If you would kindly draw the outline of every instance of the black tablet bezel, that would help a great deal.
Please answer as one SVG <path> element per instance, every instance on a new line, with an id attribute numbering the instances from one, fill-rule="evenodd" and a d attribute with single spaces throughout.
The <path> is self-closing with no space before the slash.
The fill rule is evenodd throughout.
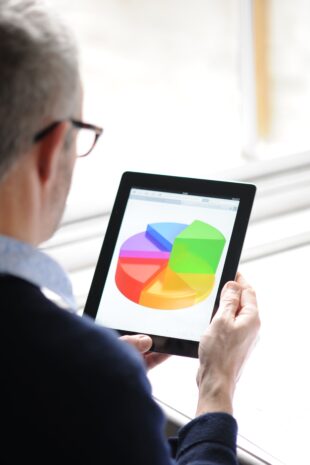
<path id="1" fill-rule="evenodd" d="M 217 311 L 221 289 L 226 282 L 235 278 L 256 191 L 256 186 L 252 184 L 228 181 L 201 179 L 132 172 L 125 172 L 122 176 L 101 250 L 89 292 L 84 311 L 85 314 L 95 319 L 99 306 L 118 236 L 130 193 L 133 188 L 175 193 L 183 193 L 194 195 L 232 199 L 236 198 L 240 201 L 220 282 L 211 319 Z M 198 357 L 198 342 L 172 338 L 149 334 L 153 340 L 152 350 L 167 353 L 192 357 Z M 131 332 L 113 328 L 121 334 L 136 334 Z"/>

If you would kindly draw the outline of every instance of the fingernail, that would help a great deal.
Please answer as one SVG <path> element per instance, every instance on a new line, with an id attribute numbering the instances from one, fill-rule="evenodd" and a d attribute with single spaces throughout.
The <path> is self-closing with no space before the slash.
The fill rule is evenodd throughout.
<path id="1" fill-rule="evenodd" d="M 240 288 L 238 284 L 234 282 L 228 282 L 226 286 L 226 290 L 228 290 L 234 292 L 239 292 L 240 290 Z"/>
<path id="2" fill-rule="evenodd" d="M 139 339 L 140 346 L 142 350 L 144 349 L 148 349 L 150 345 L 150 340 L 149 336 L 143 335 L 141 335 L 140 334 Z"/>

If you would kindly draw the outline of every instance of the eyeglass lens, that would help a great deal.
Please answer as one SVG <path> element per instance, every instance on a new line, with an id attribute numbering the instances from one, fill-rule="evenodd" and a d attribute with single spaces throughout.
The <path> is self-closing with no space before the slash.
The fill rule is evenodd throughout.
<path id="1" fill-rule="evenodd" d="M 80 157 L 87 155 L 92 149 L 94 145 L 96 137 L 96 135 L 94 131 L 90 129 L 83 128 L 78 131 L 77 136 L 76 144 L 77 156 Z"/>

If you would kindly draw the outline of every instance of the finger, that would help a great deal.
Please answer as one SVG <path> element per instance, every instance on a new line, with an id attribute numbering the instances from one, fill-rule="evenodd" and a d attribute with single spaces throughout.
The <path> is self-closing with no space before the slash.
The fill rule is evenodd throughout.
<path id="1" fill-rule="evenodd" d="M 241 324 L 246 324 L 247 327 L 258 334 L 259 329 L 261 324 L 257 303 L 255 291 L 251 288 L 247 288 L 242 291 L 240 312 L 236 316 L 236 320 Z"/>
<path id="2" fill-rule="evenodd" d="M 241 285 L 243 289 L 245 289 L 251 287 L 240 272 L 237 272 L 236 278 L 236 282 Z"/>
<path id="3" fill-rule="evenodd" d="M 143 354 L 147 352 L 151 349 L 152 345 L 152 340 L 150 336 L 144 335 L 124 335 L 126 336 L 121 336 L 120 339 L 128 343 L 136 348 L 139 352 Z"/>
<path id="4" fill-rule="evenodd" d="M 226 291 L 228 287 L 229 288 L 232 289 L 237 287 L 239 288 L 241 287 L 240 284 L 235 281 L 231 281 L 233 280 L 226 282 L 222 289 L 221 294 L 221 299 L 222 297 Z"/>
<path id="5" fill-rule="evenodd" d="M 147 367 L 147 369 L 151 369 L 155 367 L 160 364 L 166 360 L 170 357 L 170 355 L 161 353 L 149 352 L 151 353 L 145 354 L 144 357 Z"/>
<path id="6" fill-rule="evenodd" d="M 249 287 L 242 290 L 241 299 L 241 306 L 245 308 L 248 308 L 257 309 L 257 299 L 255 291 L 250 287 Z"/>
<path id="7" fill-rule="evenodd" d="M 240 305 L 241 293 L 241 286 L 237 283 L 233 281 L 228 281 L 223 288 L 221 295 L 219 308 L 216 315 L 219 317 L 226 314 L 228 316 L 234 317 L 238 311 Z"/>

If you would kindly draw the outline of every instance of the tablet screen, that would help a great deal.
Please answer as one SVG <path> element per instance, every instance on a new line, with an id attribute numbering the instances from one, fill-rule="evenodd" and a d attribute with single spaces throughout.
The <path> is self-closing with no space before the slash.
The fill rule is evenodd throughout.
<path id="1" fill-rule="evenodd" d="M 198 341 L 211 319 L 225 261 L 239 205 L 240 199 L 211 197 L 142 189 L 138 188 L 131 188 L 96 317 L 97 322 L 115 329 L 162 336 L 193 341 Z"/>

